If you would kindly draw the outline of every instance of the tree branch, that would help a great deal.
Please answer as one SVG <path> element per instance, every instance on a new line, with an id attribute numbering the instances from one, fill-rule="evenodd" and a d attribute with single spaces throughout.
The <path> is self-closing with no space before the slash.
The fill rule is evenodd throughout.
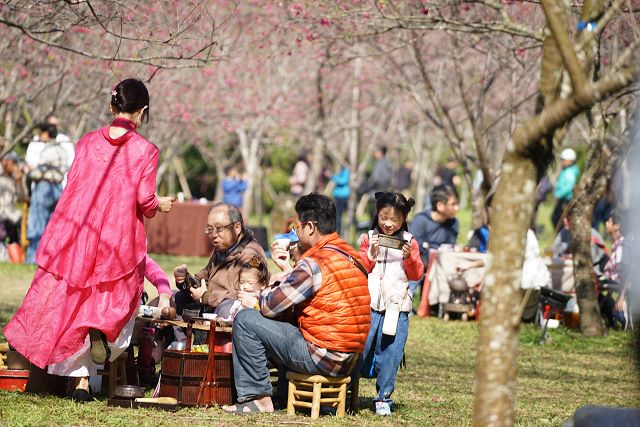
<path id="1" fill-rule="evenodd" d="M 574 93 L 581 94 L 582 89 L 585 85 L 586 79 L 576 54 L 573 48 L 573 44 L 559 17 L 565 13 L 564 7 L 561 2 L 552 2 L 552 0 L 542 0 L 542 4 L 547 21 L 548 26 L 552 33 L 566 68 L 570 76 Z"/>

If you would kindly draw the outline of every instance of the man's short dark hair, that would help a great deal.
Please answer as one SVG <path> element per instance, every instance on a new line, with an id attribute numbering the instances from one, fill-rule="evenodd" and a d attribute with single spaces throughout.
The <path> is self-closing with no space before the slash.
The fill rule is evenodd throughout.
<path id="1" fill-rule="evenodd" d="M 295 209 L 299 219 L 301 222 L 310 221 L 315 221 L 318 229 L 322 235 L 327 235 L 337 231 L 336 218 L 336 208 L 332 199 L 326 196 L 314 192 L 303 196 L 296 202 Z"/>
<path id="2" fill-rule="evenodd" d="M 437 211 L 437 203 L 439 202 L 444 204 L 448 203 L 449 199 L 452 197 L 458 198 L 456 191 L 449 185 L 441 185 L 434 188 L 431 193 L 430 197 L 431 201 L 431 207 L 433 212 Z"/>
<path id="3" fill-rule="evenodd" d="M 627 230 L 627 225 L 628 213 L 626 209 L 620 208 L 612 210 L 607 219 L 608 221 L 609 219 L 616 225 L 620 225 L 620 233 L 624 236 Z"/>
<path id="4" fill-rule="evenodd" d="M 387 146 L 383 145 L 379 147 L 380 152 L 384 155 L 382 156 L 386 156 L 386 154 L 388 149 Z"/>

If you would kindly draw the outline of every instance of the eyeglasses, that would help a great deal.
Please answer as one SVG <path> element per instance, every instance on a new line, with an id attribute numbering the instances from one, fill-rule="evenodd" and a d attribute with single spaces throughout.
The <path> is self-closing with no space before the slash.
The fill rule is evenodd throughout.
<path id="1" fill-rule="evenodd" d="M 212 234 L 215 231 L 217 235 L 221 234 L 224 230 L 234 225 L 236 223 L 230 223 L 230 224 L 223 226 L 211 227 L 213 226 L 207 225 L 204 229 L 204 233 L 208 235 L 208 234 Z"/>

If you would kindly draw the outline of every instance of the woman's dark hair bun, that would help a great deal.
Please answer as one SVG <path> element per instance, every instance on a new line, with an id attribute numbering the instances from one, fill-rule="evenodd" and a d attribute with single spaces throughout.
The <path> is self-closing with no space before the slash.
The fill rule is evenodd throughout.
<path id="1" fill-rule="evenodd" d="M 140 110 L 146 106 L 147 108 L 144 110 L 142 120 L 147 123 L 149 118 L 150 102 L 149 93 L 143 82 L 137 79 L 130 78 L 119 82 L 111 92 L 111 106 L 116 114 L 122 112 L 129 113 L 133 113 Z"/>
<path id="2" fill-rule="evenodd" d="M 408 205 L 411 207 L 413 207 L 415 204 L 415 200 L 413 198 L 409 198 L 407 201 Z"/>

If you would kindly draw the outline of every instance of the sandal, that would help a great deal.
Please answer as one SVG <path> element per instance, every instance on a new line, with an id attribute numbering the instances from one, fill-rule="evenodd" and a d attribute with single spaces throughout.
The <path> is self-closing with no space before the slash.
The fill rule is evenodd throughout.
<path id="1" fill-rule="evenodd" d="M 223 408 L 224 412 L 237 415 L 247 415 L 261 413 L 272 413 L 270 412 L 261 411 L 255 402 L 256 401 L 250 401 L 242 403 L 236 403 L 236 410 L 227 410 Z M 243 409 L 247 408 L 250 410 L 246 411 Z"/>
<path id="2" fill-rule="evenodd" d="M 81 389 L 75 389 L 72 394 L 71 396 L 71 400 L 77 403 L 85 403 L 90 402 L 93 400 L 89 390 Z"/>
<path id="3" fill-rule="evenodd" d="M 89 328 L 90 346 L 90 352 L 92 360 L 95 364 L 99 365 L 103 365 L 109 360 L 111 353 L 105 334 L 101 331 L 97 329 Z"/>

